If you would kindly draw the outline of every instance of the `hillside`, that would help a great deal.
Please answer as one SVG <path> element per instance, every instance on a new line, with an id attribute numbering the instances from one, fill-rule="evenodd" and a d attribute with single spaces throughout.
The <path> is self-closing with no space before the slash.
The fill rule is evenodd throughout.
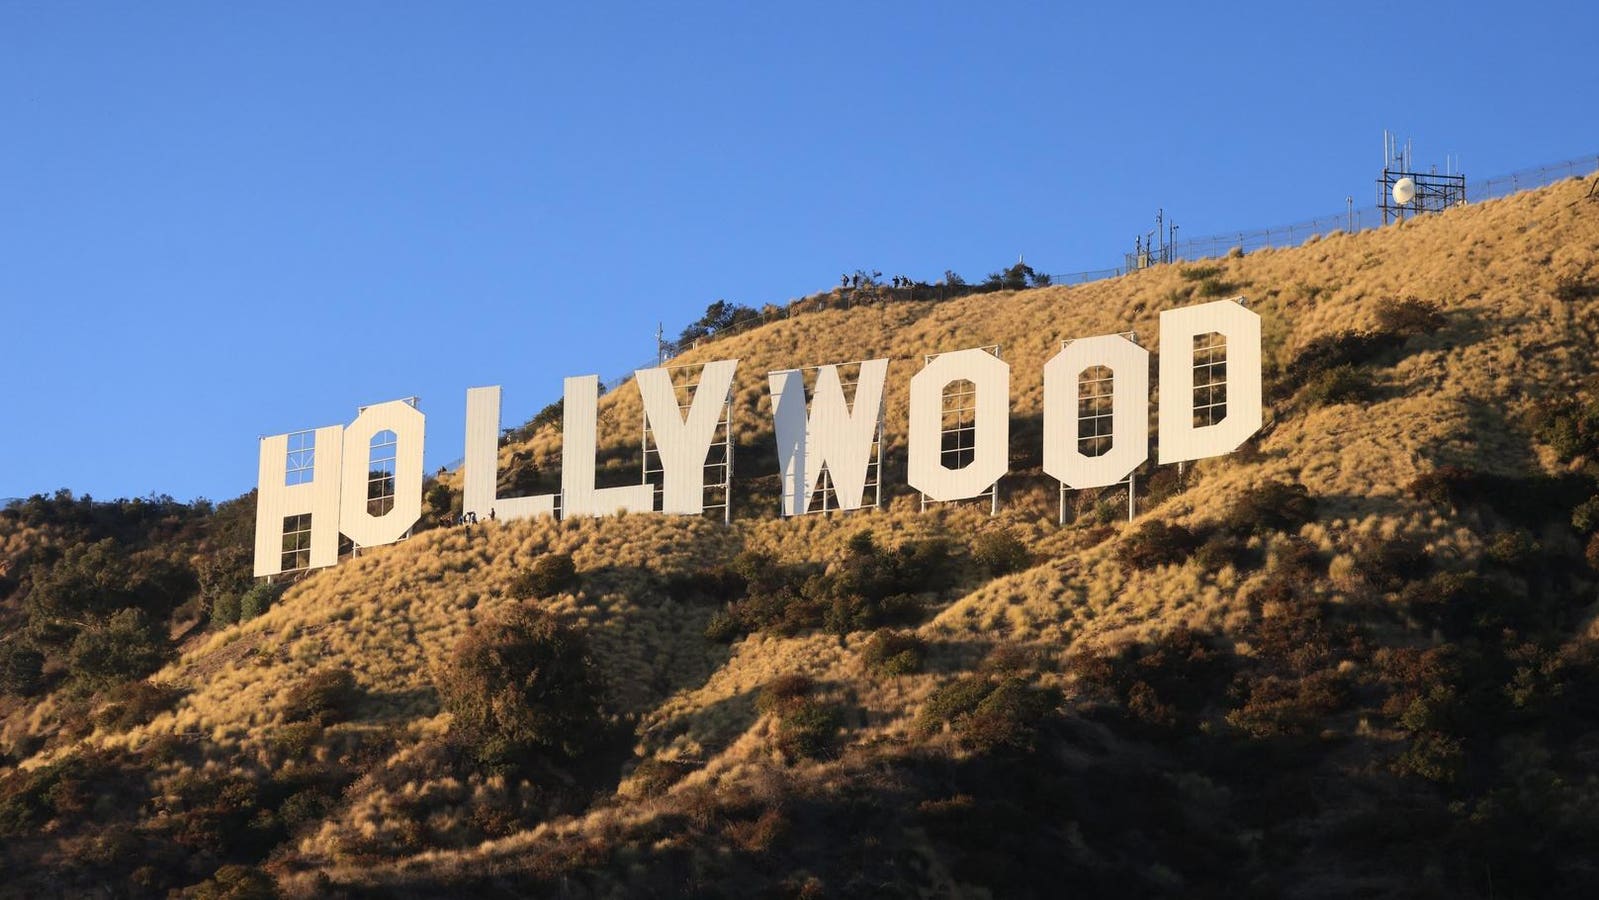
<path id="1" fill-rule="evenodd" d="M 69 504 L 0 513 L 0 622 L 46 650 L 40 676 L 0 700 L 0 826 L 7 879 L 0 894 L 150 896 L 187 888 L 196 896 L 1051 896 L 1593 896 L 1599 876 L 1586 850 L 1599 835 L 1599 624 L 1595 617 L 1599 463 L 1599 200 L 1577 180 L 1381 229 L 1073 286 L 817 310 L 701 344 L 673 364 L 736 358 L 737 481 L 733 521 L 643 516 L 437 528 L 308 576 L 237 623 L 208 612 L 250 590 L 220 564 L 249 508 L 163 509 L 166 524 L 67 523 Z M 1265 321 L 1268 426 L 1241 451 L 1186 467 L 1141 470 L 1140 515 L 1129 525 L 1120 488 L 1073 497 L 1069 523 L 1056 523 L 1056 484 L 1040 472 L 1042 367 L 1064 339 L 1133 330 L 1152 344 L 1160 311 L 1204 299 L 1242 294 Z M 883 509 L 779 519 L 767 371 L 889 356 Z M 1012 370 L 1011 467 L 997 517 L 980 505 L 921 506 L 904 482 L 907 385 L 925 353 L 997 344 Z M 489 750 L 448 708 L 466 646 L 523 604 L 547 612 L 586 645 L 603 680 L 603 702 L 532 751 Z M 170 630 L 138 677 L 81 678 L 67 648 L 114 630 L 118 605 L 143 605 Z M 71 615 L 76 630 L 51 635 L 39 610 L 106 539 L 149 589 Z M 602 472 L 616 484 L 637 480 L 640 401 L 630 384 L 601 399 Z M 506 478 L 544 484 L 559 469 L 560 433 L 552 426 L 500 451 Z M 574 573 L 543 564 L 566 554 Z"/>

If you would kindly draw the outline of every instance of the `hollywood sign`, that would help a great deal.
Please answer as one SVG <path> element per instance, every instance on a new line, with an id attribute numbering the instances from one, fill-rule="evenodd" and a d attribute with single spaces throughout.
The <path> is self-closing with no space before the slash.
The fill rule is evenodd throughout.
<path id="1" fill-rule="evenodd" d="M 468 389 L 463 473 L 463 513 L 473 519 L 511 520 L 536 516 L 589 517 L 629 512 L 698 515 L 706 510 L 708 456 L 719 432 L 728 445 L 718 463 L 724 510 L 731 481 L 731 388 L 738 360 L 719 360 L 701 366 L 690 403 L 681 403 L 669 369 L 651 368 L 635 372 L 643 407 L 646 464 L 653 438 L 661 482 L 601 488 L 596 485 L 598 378 L 594 375 L 565 378 L 560 493 L 519 497 L 497 496 L 500 386 Z M 336 564 L 341 533 L 360 549 L 403 539 L 421 516 L 425 417 L 410 400 L 363 406 L 352 423 L 261 438 L 254 570 L 256 577 Z M 1226 454 L 1253 435 L 1261 425 L 1260 317 L 1237 301 L 1223 300 L 1160 313 L 1158 462 L 1169 464 Z M 1067 490 L 1103 487 L 1123 482 L 1148 458 L 1149 351 L 1120 334 L 1071 340 L 1044 366 L 1043 469 Z M 807 513 L 825 472 L 838 510 L 864 507 L 869 472 L 881 472 L 883 397 L 888 359 L 819 366 L 809 398 L 801 369 L 768 373 L 785 517 Z M 994 489 L 1008 469 L 1010 365 L 983 348 L 935 354 L 910 380 L 907 483 L 931 502 L 979 498 Z M 962 428 L 965 451 L 954 466 L 945 452 L 944 410 L 947 388 L 964 381 L 973 421 Z M 1084 408 L 1088 380 L 1108 389 L 1109 401 Z M 853 405 L 845 399 L 841 365 L 855 369 Z"/>

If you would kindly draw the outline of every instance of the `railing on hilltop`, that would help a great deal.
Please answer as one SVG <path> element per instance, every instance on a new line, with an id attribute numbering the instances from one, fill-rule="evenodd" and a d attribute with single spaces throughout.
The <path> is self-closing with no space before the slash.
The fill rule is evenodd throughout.
<path id="1" fill-rule="evenodd" d="M 1247 253 L 1260 249 L 1298 246 L 1313 236 L 1339 232 L 1350 233 L 1378 228 L 1384 224 L 1381 210 L 1375 204 L 1287 224 L 1263 228 L 1221 233 L 1177 241 L 1173 246 L 1173 257 L 1178 260 L 1193 260 L 1222 256 L 1235 248 Z M 1545 186 L 1570 177 L 1584 176 L 1599 169 L 1599 156 L 1585 156 L 1470 182 L 1467 186 L 1467 201 L 1472 202 L 1498 198 L 1524 190 Z M 1069 275 L 1054 276 L 1055 283 L 1080 283 L 1090 279 Z"/>

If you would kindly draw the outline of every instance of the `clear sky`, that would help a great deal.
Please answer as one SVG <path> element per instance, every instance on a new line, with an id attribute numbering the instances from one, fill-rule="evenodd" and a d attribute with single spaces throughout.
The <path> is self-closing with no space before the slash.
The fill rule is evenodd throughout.
<path id="1" fill-rule="evenodd" d="M 0 2 L 0 498 L 66 487 L 107 499 L 155 492 L 225 500 L 254 486 L 257 436 L 350 421 L 359 405 L 418 394 L 428 418 L 428 468 L 460 457 L 466 387 L 505 385 L 504 425 L 516 425 L 559 395 L 563 375 L 616 376 L 653 357 L 656 322 L 673 334 L 718 298 L 758 306 L 826 288 L 857 267 L 935 280 L 950 268 L 974 281 L 1018 258 L 1051 273 L 1114 266 L 1162 206 L 1187 236 L 1283 223 L 1370 202 L 1385 128 L 1413 138 L 1421 165 L 1455 153 L 1471 178 L 1599 151 L 1599 15 L 1593 3 L 1446 4 L 768 3 Z"/>

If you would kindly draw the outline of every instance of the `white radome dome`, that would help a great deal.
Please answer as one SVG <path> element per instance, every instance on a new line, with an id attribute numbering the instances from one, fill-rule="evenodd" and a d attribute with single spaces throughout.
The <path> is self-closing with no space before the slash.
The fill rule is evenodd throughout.
<path id="1" fill-rule="evenodd" d="M 1392 189 L 1392 196 L 1397 205 L 1406 205 L 1413 200 L 1416 192 L 1414 180 L 1409 177 L 1404 177 L 1395 182 Z"/>

